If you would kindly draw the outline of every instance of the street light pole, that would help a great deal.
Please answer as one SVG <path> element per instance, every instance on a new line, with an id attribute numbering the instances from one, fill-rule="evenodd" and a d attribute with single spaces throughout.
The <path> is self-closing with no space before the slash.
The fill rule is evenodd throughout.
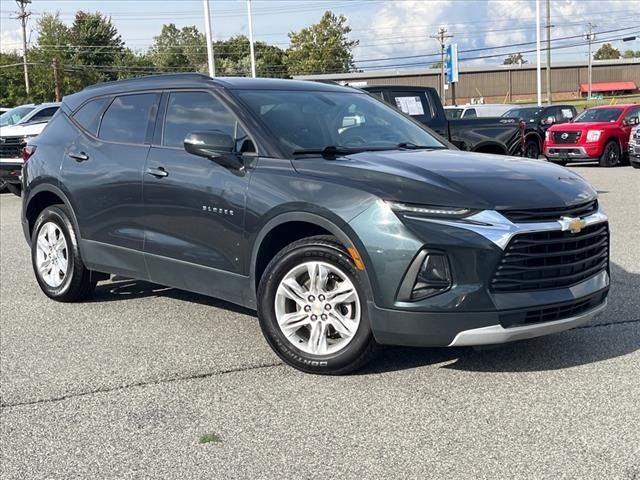
<path id="1" fill-rule="evenodd" d="M 254 47 L 253 34 L 252 16 L 251 5 L 251 0 L 247 0 L 247 7 L 248 23 L 249 33 L 250 49 L 251 65 L 252 77 L 255 78 L 256 76 L 256 67 Z"/>
<path id="2" fill-rule="evenodd" d="M 205 25 L 205 30 L 207 46 L 208 68 L 210 77 L 215 77 L 215 68 L 213 46 L 213 41 L 212 34 L 210 13 L 209 4 L 209 0 L 203 0 L 204 7 Z"/>
<path id="3" fill-rule="evenodd" d="M 550 105 L 552 102 L 551 74 L 551 21 L 550 4 L 550 0 L 546 0 L 546 28 L 547 46 L 546 75 L 547 103 Z"/>
<path id="4" fill-rule="evenodd" d="M 540 106 L 542 105 L 541 85 L 541 63 L 540 40 L 540 0 L 536 0 L 536 55 L 537 63 L 536 72 L 537 84 L 537 105 Z"/>
<path id="5" fill-rule="evenodd" d="M 27 5 L 31 4 L 31 0 L 15 0 L 19 8 L 18 17 L 17 17 L 21 22 L 22 35 L 23 45 L 23 62 L 24 76 L 26 96 L 30 96 L 30 84 L 27 61 L 27 43 L 26 28 L 27 20 L 31 13 L 26 10 Z"/>

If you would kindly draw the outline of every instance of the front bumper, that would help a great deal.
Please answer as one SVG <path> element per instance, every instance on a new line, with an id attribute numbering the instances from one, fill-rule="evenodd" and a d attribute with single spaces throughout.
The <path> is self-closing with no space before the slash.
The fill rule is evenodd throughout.
<path id="1" fill-rule="evenodd" d="M 579 146 L 563 147 L 552 146 L 548 147 L 545 147 L 544 153 L 547 158 L 551 160 L 562 160 L 566 161 L 573 160 L 593 160 L 598 158 L 597 154 L 592 155 L 587 152 L 584 147 Z"/>

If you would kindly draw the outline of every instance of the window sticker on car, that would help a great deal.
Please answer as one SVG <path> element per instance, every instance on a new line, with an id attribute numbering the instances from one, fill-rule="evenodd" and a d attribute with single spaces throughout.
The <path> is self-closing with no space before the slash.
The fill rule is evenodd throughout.
<path id="1" fill-rule="evenodd" d="M 561 109 L 562 114 L 564 118 L 573 118 L 573 113 L 571 109 Z"/>
<path id="2" fill-rule="evenodd" d="M 424 115 L 424 111 L 421 100 L 419 96 L 413 96 L 409 97 L 396 97 L 395 102 L 398 109 L 407 114 L 412 115 Z"/>

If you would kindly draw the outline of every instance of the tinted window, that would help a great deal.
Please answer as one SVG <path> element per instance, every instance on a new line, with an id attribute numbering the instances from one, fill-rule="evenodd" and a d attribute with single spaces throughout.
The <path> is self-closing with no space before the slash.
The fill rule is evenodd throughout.
<path id="1" fill-rule="evenodd" d="M 74 119 L 86 130 L 96 136 L 99 124 L 100 116 L 110 99 L 109 97 L 98 98 L 87 103 L 78 110 L 74 115 Z"/>
<path id="2" fill-rule="evenodd" d="M 48 107 L 50 108 L 45 108 L 40 111 L 36 113 L 30 118 L 29 117 L 28 122 L 41 122 L 50 120 L 57 111 L 58 111 L 59 107 Z"/>
<path id="3" fill-rule="evenodd" d="M 508 118 L 518 118 L 530 123 L 535 123 L 538 115 L 542 111 L 538 108 L 517 108 L 508 111 L 501 116 Z"/>
<path id="4" fill-rule="evenodd" d="M 640 113 L 640 107 L 635 107 L 630 109 L 629 109 L 624 119 L 625 121 L 629 121 L 634 118 L 638 118 Z"/>
<path id="5" fill-rule="evenodd" d="M 156 100 L 157 94 L 136 94 L 116 97 L 104 114 L 100 127 L 99 137 L 105 140 L 120 142 L 140 144 L 144 144 L 149 124 L 152 110 Z"/>
<path id="6" fill-rule="evenodd" d="M 28 106 L 23 107 L 17 107 L 6 112 L 0 115 L 0 126 L 12 125 L 16 124 L 22 120 L 29 113 L 34 110 L 34 107 Z"/>
<path id="7" fill-rule="evenodd" d="M 613 122 L 617 121 L 621 114 L 623 110 L 620 108 L 591 108 L 593 109 L 588 109 L 581 113 L 575 120 L 576 123 L 593 122 Z"/>
<path id="8" fill-rule="evenodd" d="M 475 118 L 477 117 L 477 113 L 475 109 L 468 109 L 464 112 L 463 117 L 464 118 Z"/>
<path id="9" fill-rule="evenodd" d="M 167 106 L 164 129 L 163 144 L 169 146 L 182 146 L 185 138 L 190 132 L 202 130 L 219 130 L 235 138 L 236 120 L 232 113 L 218 100 L 207 92 L 175 92 L 170 94 Z"/>
<path id="10" fill-rule="evenodd" d="M 463 110 L 462 108 L 449 108 L 445 109 L 445 116 L 449 119 L 458 119 L 461 117 Z"/>

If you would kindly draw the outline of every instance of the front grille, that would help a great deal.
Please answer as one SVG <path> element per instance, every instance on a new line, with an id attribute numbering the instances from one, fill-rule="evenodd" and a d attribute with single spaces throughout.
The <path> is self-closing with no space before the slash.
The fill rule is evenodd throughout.
<path id="1" fill-rule="evenodd" d="M 591 296 L 569 302 L 547 306 L 543 308 L 505 313 L 500 315 L 500 322 L 503 327 L 507 328 L 566 319 L 580 315 L 594 309 L 600 305 L 605 301 L 608 291 L 606 290 Z"/>
<path id="2" fill-rule="evenodd" d="M 518 234 L 511 239 L 491 281 L 491 289 L 495 292 L 509 292 L 539 290 L 567 287 L 585 280 L 607 268 L 609 253 L 609 237 L 608 226 L 605 222 L 585 227 L 580 233 L 575 234 L 568 231 L 549 231 Z"/>
<path id="3" fill-rule="evenodd" d="M 562 216 L 575 217 L 583 217 L 595 213 L 598 209 L 598 202 L 595 198 L 594 200 L 576 205 L 553 208 L 529 209 L 516 209 L 500 210 L 501 214 L 514 223 L 543 222 L 551 222 L 559 220 Z"/>
<path id="4" fill-rule="evenodd" d="M 0 158 L 18 158 L 22 156 L 22 150 L 25 145 L 24 138 L 22 137 L 4 137 L 0 143 Z"/>
<path id="5" fill-rule="evenodd" d="M 578 142 L 581 136 L 582 131 L 568 131 L 562 132 L 553 132 L 553 139 L 554 143 L 559 144 L 573 144 Z"/>

